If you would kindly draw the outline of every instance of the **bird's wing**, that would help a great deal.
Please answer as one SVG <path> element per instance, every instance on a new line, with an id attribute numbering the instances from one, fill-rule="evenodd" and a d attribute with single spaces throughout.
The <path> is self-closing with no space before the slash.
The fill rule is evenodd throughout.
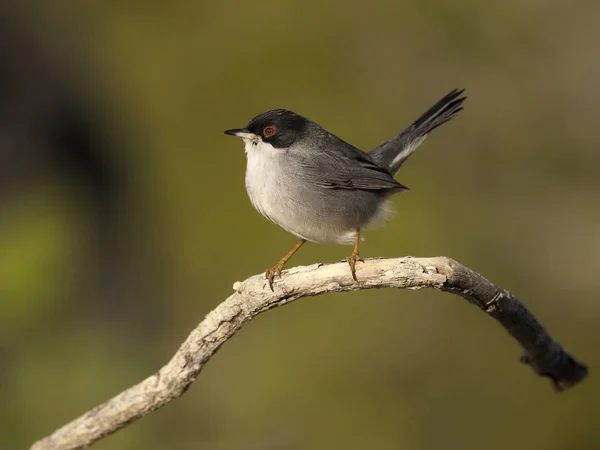
<path id="1" fill-rule="evenodd" d="M 328 189 L 335 189 L 386 190 L 391 190 L 398 193 L 409 189 L 397 182 L 386 168 L 381 167 L 373 161 L 369 155 L 331 135 L 327 142 L 327 148 L 322 147 L 302 158 L 299 162 L 303 169 L 301 173 L 311 173 L 310 181 L 320 187 Z"/>

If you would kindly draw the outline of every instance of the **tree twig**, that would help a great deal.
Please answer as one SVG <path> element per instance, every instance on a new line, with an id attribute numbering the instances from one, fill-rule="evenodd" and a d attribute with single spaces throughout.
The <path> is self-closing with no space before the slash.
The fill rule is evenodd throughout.
<path id="1" fill-rule="evenodd" d="M 550 378 L 555 388 L 561 391 L 582 381 L 587 376 L 587 367 L 575 359 L 549 336 L 547 332 L 517 298 L 507 291 L 495 286 L 482 276 L 453 260 L 444 257 L 426 258 L 405 257 L 393 259 L 370 259 L 357 266 L 358 285 L 352 278 L 346 263 L 297 267 L 284 272 L 283 277 L 275 282 L 275 291 L 271 292 L 263 274 L 234 284 L 234 293 L 217 307 L 194 329 L 169 362 L 156 373 L 79 417 L 32 445 L 31 450 L 77 449 L 85 447 L 159 408 L 181 396 L 195 380 L 204 366 L 222 345 L 249 321 L 260 313 L 304 297 L 331 292 L 341 292 L 384 287 L 404 289 L 432 288 L 456 294 L 464 298 L 498 321 L 520 344 L 526 350 L 520 361 L 531 366 L 538 375 Z"/>

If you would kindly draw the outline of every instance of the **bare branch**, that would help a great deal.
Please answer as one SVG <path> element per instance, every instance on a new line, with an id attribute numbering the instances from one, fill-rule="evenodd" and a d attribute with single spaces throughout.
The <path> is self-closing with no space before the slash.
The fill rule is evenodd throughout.
<path id="1" fill-rule="evenodd" d="M 456 294 L 466 299 L 495 319 L 516 339 L 525 350 L 522 362 L 530 365 L 537 374 L 551 379 L 555 387 L 559 391 L 572 386 L 583 380 L 587 374 L 587 367 L 576 360 L 557 343 L 550 336 L 518 299 L 509 292 L 497 287 L 475 272 L 448 258 L 416 258 L 407 257 L 394 259 L 370 259 L 357 267 L 358 284 L 352 279 L 346 263 L 297 267 L 284 272 L 283 277 L 275 281 L 275 293 L 271 292 L 262 274 L 234 284 L 235 292 L 215 309 L 194 329 L 169 362 L 155 374 L 84 414 L 33 445 L 31 450 L 68 449 L 84 448 L 181 396 L 195 380 L 204 366 L 220 347 L 250 320 L 262 312 L 291 302 L 299 298 L 331 292 L 341 292 L 384 287 L 404 289 L 432 288 Z"/>

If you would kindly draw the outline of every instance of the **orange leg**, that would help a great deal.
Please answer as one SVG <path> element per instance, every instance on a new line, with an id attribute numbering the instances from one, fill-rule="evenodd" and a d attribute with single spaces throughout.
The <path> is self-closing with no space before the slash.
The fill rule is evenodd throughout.
<path id="1" fill-rule="evenodd" d="M 356 231 L 355 241 L 355 245 L 352 254 L 348 257 L 348 261 L 353 279 L 358 282 L 356 275 L 356 269 L 355 271 L 356 262 L 359 261 L 364 262 L 359 256 L 360 229 L 361 228 L 357 228 Z"/>
<path id="2" fill-rule="evenodd" d="M 265 275 L 269 283 L 270 288 L 273 292 L 273 280 L 276 275 L 280 276 L 285 264 L 300 248 L 306 241 L 305 239 L 301 239 L 286 255 L 284 255 L 276 265 L 266 271 Z"/>

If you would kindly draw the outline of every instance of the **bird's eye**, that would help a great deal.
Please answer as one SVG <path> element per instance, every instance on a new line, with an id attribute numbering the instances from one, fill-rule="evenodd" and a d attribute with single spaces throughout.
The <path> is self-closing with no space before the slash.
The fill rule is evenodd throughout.
<path id="1" fill-rule="evenodd" d="M 277 131 L 275 126 L 273 125 L 272 125 L 265 127 L 263 130 L 263 135 L 266 137 L 271 137 L 275 135 Z"/>

